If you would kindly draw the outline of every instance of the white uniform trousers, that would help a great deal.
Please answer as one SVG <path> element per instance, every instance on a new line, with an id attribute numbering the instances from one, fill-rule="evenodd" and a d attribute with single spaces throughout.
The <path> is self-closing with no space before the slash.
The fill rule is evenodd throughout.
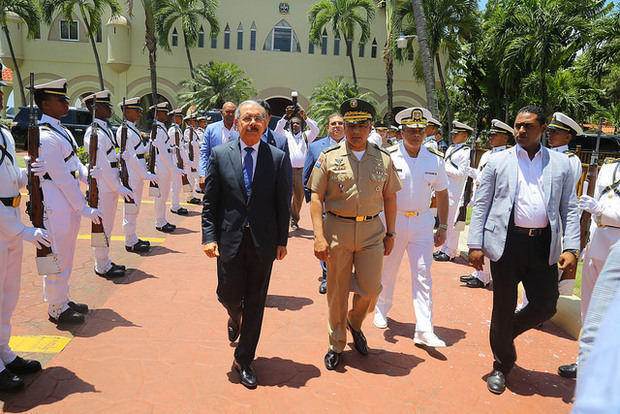
<path id="1" fill-rule="evenodd" d="M 119 193 L 117 192 L 99 192 L 99 201 L 98 208 L 102 211 L 103 217 L 103 225 L 105 234 L 110 242 L 115 219 L 116 212 L 118 207 Z M 112 262 L 109 256 L 110 247 L 94 247 L 95 265 L 95 270 L 100 273 L 106 273 L 112 266 Z"/>
<path id="2" fill-rule="evenodd" d="M 171 205 L 171 210 L 176 211 L 181 208 L 180 201 L 181 194 L 183 191 L 182 180 L 182 176 L 179 174 L 173 174 L 171 182 L 171 195 L 170 199 Z"/>
<path id="3" fill-rule="evenodd" d="M 21 267 L 23 248 L 23 241 L 21 235 L 8 239 L 0 236 L 0 310 L 1 314 L 0 319 L 0 371 L 5 370 L 5 365 L 11 362 L 15 359 L 16 355 L 8 345 L 11 334 L 11 318 L 17 303 L 19 296 L 21 276 Z"/>
<path id="4" fill-rule="evenodd" d="M 156 227 L 161 227 L 168 223 L 166 219 L 166 205 L 170 192 L 171 186 L 171 173 L 164 167 L 156 169 L 158 170 L 156 171 L 160 193 L 160 197 L 154 198 L 155 223 Z M 173 176 L 178 174 L 172 174 Z"/>
<path id="5" fill-rule="evenodd" d="M 189 174 L 188 175 L 188 180 L 191 187 L 191 192 L 187 193 L 187 195 L 186 200 L 189 201 L 193 198 L 199 198 L 197 194 L 196 195 L 195 190 L 199 188 L 199 175 L 197 170 L 193 172 L 191 170 Z"/>
<path id="6" fill-rule="evenodd" d="M 128 214 L 125 208 L 125 204 L 123 201 L 123 219 L 122 226 L 125 237 L 125 246 L 134 246 L 139 240 L 139 239 L 136 233 L 136 228 L 137 218 L 139 214 L 144 188 L 144 180 L 138 177 L 130 176 L 129 179 L 129 185 L 134 194 L 134 200 L 137 211 L 136 214 Z"/>
<path id="7" fill-rule="evenodd" d="M 458 198 L 449 197 L 448 226 L 446 238 L 446 241 L 440 250 L 445 253 L 451 258 L 454 258 L 456 255 L 459 239 L 461 232 L 455 230 L 454 225 L 456 221 L 458 215 L 460 200 L 460 193 Z"/>
<path id="8" fill-rule="evenodd" d="M 490 283 L 491 278 L 490 273 L 490 259 L 484 255 L 483 270 L 481 271 L 475 270 L 472 272 L 472 276 L 478 279 L 486 285 Z"/>
<path id="9" fill-rule="evenodd" d="M 389 256 L 384 257 L 382 276 L 383 289 L 377 301 L 376 309 L 386 316 L 391 308 L 396 278 L 405 250 L 409 258 L 412 286 L 412 293 L 416 322 L 416 332 L 433 332 L 432 293 L 432 281 L 430 269 L 433 261 L 433 234 L 434 216 L 428 211 L 417 217 L 408 217 L 401 213 L 397 213 L 395 229 L 397 236 L 395 237 L 393 249 Z"/>
<path id="10" fill-rule="evenodd" d="M 582 271 L 581 296 L 581 315 L 582 327 L 585 321 L 586 315 L 595 286 L 599 275 L 605 265 L 605 261 L 588 257 L 587 250 L 584 256 Z"/>
<path id="11" fill-rule="evenodd" d="M 59 258 L 61 272 L 57 274 L 45 275 L 43 277 L 44 300 L 51 305 L 63 305 L 68 302 L 69 286 L 69 279 L 72 271 L 74 256 L 81 218 L 80 214 L 71 210 L 55 211 L 46 207 L 44 224 L 50 235 L 52 244 L 52 250 Z"/>

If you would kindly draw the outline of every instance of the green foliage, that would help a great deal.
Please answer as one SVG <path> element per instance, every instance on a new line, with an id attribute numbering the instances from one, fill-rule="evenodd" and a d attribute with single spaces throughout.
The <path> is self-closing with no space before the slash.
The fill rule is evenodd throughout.
<path id="1" fill-rule="evenodd" d="M 40 0 L 43 17 L 46 23 L 50 24 L 56 14 L 60 14 L 65 20 L 72 20 L 74 11 L 78 13 L 91 35 L 96 32 L 102 21 L 101 19 L 107 7 L 113 17 L 122 14 L 122 8 L 118 0 Z"/>
<path id="2" fill-rule="evenodd" d="M 187 106 L 194 105 L 199 108 L 221 108 L 224 103 L 228 101 L 238 103 L 257 95 L 257 90 L 252 86 L 252 82 L 238 66 L 232 63 L 224 62 L 210 62 L 207 64 L 198 65 L 194 71 L 194 79 L 189 79 L 181 82 L 181 86 L 192 92 L 183 92 L 178 95 L 178 99 Z"/>
<path id="3" fill-rule="evenodd" d="M 171 50 L 169 39 L 174 26 L 180 24 L 187 48 L 196 47 L 202 18 L 209 23 L 210 29 L 210 35 L 215 36 L 219 33 L 220 27 L 215 13 L 218 4 L 218 0 L 154 0 L 155 20 L 158 35 L 158 39 L 163 48 L 169 51 Z"/>
<path id="4" fill-rule="evenodd" d="M 39 23 L 40 17 L 39 3 L 34 0 L 0 0 L 0 26 L 4 29 L 7 25 L 7 13 L 13 13 L 19 16 L 26 24 L 28 32 L 27 34 L 30 39 L 40 34 L 40 29 Z"/>
<path id="5" fill-rule="evenodd" d="M 79 147 L 78 150 L 77 155 L 82 164 L 87 165 L 85 164 L 89 163 L 89 155 L 85 147 L 81 146 L 83 147 Z"/>
<path id="6" fill-rule="evenodd" d="M 0 119 L 0 125 L 5 126 L 5 127 L 10 129 L 10 128 L 12 124 L 12 120 L 10 119 Z"/>

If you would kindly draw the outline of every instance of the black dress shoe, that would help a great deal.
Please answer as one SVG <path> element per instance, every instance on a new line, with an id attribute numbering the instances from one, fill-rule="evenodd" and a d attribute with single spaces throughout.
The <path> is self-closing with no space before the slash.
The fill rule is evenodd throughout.
<path id="1" fill-rule="evenodd" d="M 70 301 L 66 304 L 70 307 L 69 308 L 76 312 L 83 314 L 88 314 L 89 309 L 88 306 L 89 305 L 76 303 L 72 301 Z"/>
<path id="2" fill-rule="evenodd" d="M 169 223 L 167 223 L 161 227 L 157 227 L 156 225 L 156 230 L 161 231 L 159 232 L 169 233 L 173 232 L 176 228 L 176 226 Z"/>
<path id="3" fill-rule="evenodd" d="M 578 366 L 577 363 L 572 363 L 574 364 L 564 365 L 559 367 L 558 369 L 558 373 L 561 377 L 573 379 L 577 377 L 577 370 Z"/>
<path id="4" fill-rule="evenodd" d="M 7 369 L 0 372 L 0 391 L 9 392 L 16 391 L 22 389 L 24 385 L 24 383 L 22 379 Z"/>
<path id="5" fill-rule="evenodd" d="M 109 270 L 103 273 L 97 272 L 95 269 L 95 272 L 98 276 L 103 277 L 110 279 L 114 278 L 123 277 L 125 274 L 125 270 L 119 267 L 116 267 L 112 266 Z"/>
<path id="6" fill-rule="evenodd" d="M 494 370 L 487 379 L 487 387 L 490 392 L 496 394 L 502 394 L 505 390 L 506 386 L 505 385 L 505 378 L 504 374 L 500 371 Z"/>
<path id="7" fill-rule="evenodd" d="M 9 371 L 15 374 L 31 374 L 40 371 L 42 368 L 40 362 L 35 360 L 25 359 L 18 356 L 15 359 L 15 360 L 5 366 Z"/>
<path id="8" fill-rule="evenodd" d="M 441 262 L 446 262 L 454 260 L 448 256 L 445 252 L 439 251 L 438 253 L 433 255 L 434 259 L 435 260 Z"/>
<path id="9" fill-rule="evenodd" d="M 257 379 L 255 374 L 249 365 L 242 365 L 235 361 L 233 363 L 233 368 L 239 373 L 240 377 L 240 381 L 242 385 L 249 389 L 255 389 L 257 386 Z"/>
<path id="10" fill-rule="evenodd" d="M 338 353 L 330 349 L 329 349 L 327 353 L 324 358 L 326 368 L 329 370 L 335 370 L 339 364 L 341 359 L 341 353 Z"/>
<path id="11" fill-rule="evenodd" d="M 368 354 L 367 342 L 365 337 L 362 331 L 356 331 L 352 328 L 351 324 L 347 321 L 348 327 L 352 334 L 354 342 L 355 347 L 358 352 L 364 356 Z"/>
<path id="12" fill-rule="evenodd" d="M 322 280 L 319 287 L 319 293 L 322 294 L 326 294 L 327 290 L 327 285 L 326 280 Z"/>
<path id="13" fill-rule="evenodd" d="M 188 210 L 182 207 L 181 207 L 177 210 L 176 211 L 171 209 L 170 211 L 175 214 L 180 215 L 188 215 Z"/>
<path id="14" fill-rule="evenodd" d="M 201 200 L 195 197 L 188 201 L 189 205 L 190 204 L 200 205 L 202 203 Z"/>
<path id="15" fill-rule="evenodd" d="M 146 244 L 140 241 L 139 241 L 132 246 L 125 246 L 126 251 L 135 253 L 139 253 L 148 252 L 150 249 L 150 244 Z"/>
<path id="16" fill-rule="evenodd" d="M 476 278 L 473 278 L 473 279 L 466 282 L 466 286 L 470 288 L 483 288 L 486 286 L 483 282 Z"/>
<path id="17" fill-rule="evenodd" d="M 84 315 L 69 308 L 64 311 L 56 318 L 49 315 L 49 320 L 54 323 L 59 324 L 77 324 L 84 323 L 85 319 Z"/>
<path id="18" fill-rule="evenodd" d="M 231 318 L 229 317 L 227 325 L 228 338 L 230 342 L 232 342 L 236 341 L 239 336 L 240 330 L 240 323 L 239 321 L 235 321 Z"/>
<path id="19" fill-rule="evenodd" d="M 146 245 L 150 246 L 150 241 L 146 240 L 138 239 L 138 242 Z"/>
<path id="20" fill-rule="evenodd" d="M 463 275 L 459 277 L 459 280 L 464 283 L 476 278 L 473 275 L 469 274 L 467 275 Z"/>

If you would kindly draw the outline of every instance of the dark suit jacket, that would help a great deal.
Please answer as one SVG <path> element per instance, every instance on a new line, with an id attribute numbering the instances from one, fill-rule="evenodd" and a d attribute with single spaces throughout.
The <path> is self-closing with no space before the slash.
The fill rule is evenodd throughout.
<path id="1" fill-rule="evenodd" d="M 248 200 L 244 183 L 239 139 L 234 139 L 212 149 L 206 177 L 205 192 L 203 203 L 202 224 L 202 243 L 217 242 L 220 254 L 220 259 L 226 262 L 235 257 L 239 249 L 245 223 L 249 223 L 252 239 L 260 257 L 272 262 L 275 258 L 277 245 L 286 246 L 288 237 L 288 226 L 290 214 L 289 182 L 287 164 L 288 158 L 284 152 L 271 145 L 260 141 L 252 187 L 252 192 Z"/>

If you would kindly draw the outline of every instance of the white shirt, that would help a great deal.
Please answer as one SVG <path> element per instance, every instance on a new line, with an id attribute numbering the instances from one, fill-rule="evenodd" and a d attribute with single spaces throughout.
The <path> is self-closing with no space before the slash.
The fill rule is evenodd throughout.
<path id="1" fill-rule="evenodd" d="M 516 226 L 527 228 L 543 228 L 547 226 L 549 222 L 544 199 L 542 165 L 542 149 L 539 150 L 531 161 L 527 151 L 517 144 L 517 152 L 518 167 L 517 186 L 514 209 L 514 222 Z"/>
<path id="2" fill-rule="evenodd" d="M 308 129 L 295 135 L 293 135 L 291 131 L 284 130 L 287 120 L 285 118 L 281 118 L 278 122 L 276 126 L 275 132 L 286 136 L 288 143 L 290 160 L 292 168 L 304 168 L 308 145 L 315 140 L 319 133 L 318 124 L 313 120 L 309 118 L 304 119 L 308 127 Z M 305 133 L 307 141 L 303 138 Z"/>
<path id="3" fill-rule="evenodd" d="M 230 140 L 231 134 L 234 129 L 234 122 L 229 130 L 224 124 L 222 127 L 222 141 L 221 143 L 223 144 Z"/>
<path id="4" fill-rule="evenodd" d="M 14 197 L 19 195 L 20 189 L 27 184 L 27 177 L 25 169 L 20 169 L 17 164 L 17 159 L 15 151 L 15 144 L 12 135 L 8 129 L 0 127 L 0 134 L 3 134 L 0 138 L 0 145 L 4 145 L 6 151 L 12 156 L 13 162 L 6 156 L 0 165 L 0 197 Z M 19 235 L 25 227 L 21 220 L 20 211 L 24 206 L 24 199 L 18 208 L 8 207 L 0 202 L 0 242 L 6 241 Z M 6 264 L 1 265 L 6 267 Z"/>
<path id="5" fill-rule="evenodd" d="M 361 160 L 365 152 L 365 150 L 359 151 L 352 151 L 354 150 L 350 151 L 356 156 L 358 160 Z"/>
<path id="6" fill-rule="evenodd" d="M 251 156 L 253 161 L 252 170 L 252 178 L 254 179 L 257 161 L 259 145 L 260 145 L 260 139 L 255 145 L 249 146 L 254 149 L 255 150 L 251 152 Z M 246 154 L 245 148 L 248 147 L 241 138 L 240 141 L 241 151 L 241 155 L 242 169 L 244 165 L 244 161 Z"/>
<path id="7" fill-rule="evenodd" d="M 437 151 L 438 151 L 438 146 L 436 141 L 435 140 L 435 136 L 433 135 L 434 136 L 429 136 L 424 140 L 423 145 L 429 148 L 431 148 Z"/>
<path id="8" fill-rule="evenodd" d="M 369 143 L 373 143 L 380 147 L 382 147 L 383 139 L 382 141 L 381 135 L 380 135 L 373 129 L 369 135 L 368 137 L 368 141 Z"/>

